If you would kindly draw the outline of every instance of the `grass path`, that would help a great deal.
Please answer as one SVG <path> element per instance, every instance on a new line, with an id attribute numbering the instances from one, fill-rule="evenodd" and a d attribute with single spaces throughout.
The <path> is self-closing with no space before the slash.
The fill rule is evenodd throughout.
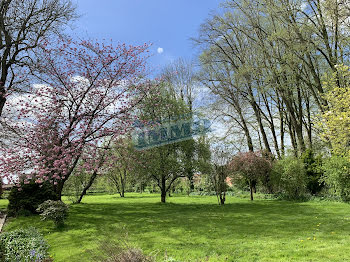
<path id="1" fill-rule="evenodd" d="M 38 228 L 44 235 L 51 246 L 50 251 L 56 262 L 92 261 L 90 255 L 86 250 L 97 248 L 100 241 L 108 239 L 119 239 L 123 232 L 123 226 L 128 233 L 128 240 L 134 245 L 141 248 L 148 253 L 157 253 L 160 262 L 165 253 L 178 261 L 330 261 L 350 261 L 350 206 L 344 203 L 324 202 L 293 202 L 270 200 L 256 200 L 252 202 L 248 200 L 229 197 L 225 206 L 218 206 L 215 197 L 185 197 L 181 196 L 169 198 L 167 204 L 159 204 L 159 195 L 148 195 L 128 194 L 124 200 L 116 195 L 86 196 L 83 204 L 71 206 L 67 226 L 62 230 L 54 229 L 53 223 L 40 221 L 38 216 L 10 219 L 3 229 L 8 231 L 20 227 L 33 226 Z"/>

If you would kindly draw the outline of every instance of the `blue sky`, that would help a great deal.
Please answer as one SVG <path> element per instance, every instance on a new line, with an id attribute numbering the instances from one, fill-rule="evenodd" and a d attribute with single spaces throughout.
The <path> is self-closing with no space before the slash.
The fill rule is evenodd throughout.
<path id="1" fill-rule="evenodd" d="M 153 43 L 151 51 L 154 55 L 149 61 L 152 68 L 156 71 L 164 65 L 177 58 L 182 57 L 190 59 L 196 55 L 193 45 L 189 38 L 197 35 L 200 24 L 204 22 L 208 17 L 210 12 L 218 9 L 219 5 L 222 0 L 97 0 L 76 0 L 78 8 L 78 13 L 82 15 L 80 19 L 75 23 L 75 34 L 85 38 L 86 37 L 100 40 L 104 39 L 108 40 L 112 38 L 114 42 L 124 42 L 128 44 L 134 44 Z M 158 47 L 162 49 L 162 53 L 157 52 Z"/>

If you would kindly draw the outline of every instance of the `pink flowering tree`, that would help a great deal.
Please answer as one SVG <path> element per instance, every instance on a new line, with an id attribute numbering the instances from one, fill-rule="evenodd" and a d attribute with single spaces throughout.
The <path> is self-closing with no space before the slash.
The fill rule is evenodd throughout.
<path id="1" fill-rule="evenodd" d="M 269 173 L 271 169 L 271 160 L 260 152 L 254 152 L 250 151 L 243 153 L 239 153 L 235 155 L 228 165 L 229 170 L 233 176 L 234 180 L 239 180 L 243 179 L 249 185 L 250 193 L 250 197 L 253 201 L 253 193 L 257 180 L 264 180 Z"/>
<path id="2" fill-rule="evenodd" d="M 75 170 L 80 167 L 93 173 L 103 166 L 102 162 L 109 161 L 101 151 L 106 150 L 106 142 L 124 135 L 129 132 L 134 120 L 133 110 L 143 97 L 141 94 L 146 93 L 149 87 L 143 78 L 145 71 L 145 61 L 147 57 L 148 45 L 136 46 L 128 46 L 124 44 L 112 45 L 106 45 L 91 41 L 83 41 L 77 42 L 63 39 L 59 44 L 54 46 L 47 43 L 42 44 L 40 54 L 41 58 L 32 74 L 32 86 L 28 88 L 30 94 L 14 99 L 9 99 L 9 104 L 20 109 L 14 120 L 8 122 L 9 129 L 16 134 L 16 139 L 11 140 L 11 147 L 3 150 L 0 155 L 0 173 L 2 177 L 11 180 L 23 179 L 25 184 L 34 179 L 39 185 L 45 181 L 51 182 L 55 191 L 60 199 L 64 183 Z"/>

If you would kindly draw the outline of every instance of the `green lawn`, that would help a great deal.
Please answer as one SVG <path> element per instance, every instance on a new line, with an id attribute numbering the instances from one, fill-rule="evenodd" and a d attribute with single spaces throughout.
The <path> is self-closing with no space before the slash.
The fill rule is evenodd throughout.
<path id="1" fill-rule="evenodd" d="M 67 226 L 62 230 L 56 230 L 51 222 L 42 222 L 38 216 L 10 219 L 5 226 L 5 230 L 9 231 L 20 227 L 35 226 L 43 233 L 51 246 L 50 251 L 56 262 L 64 261 L 71 262 L 91 261 L 89 252 L 84 250 L 96 248 L 102 239 L 119 239 L 124 227 L 128 234 L 129 241 L 134 245 L 141 248 L 147 253 L 158 254 L 158 260 L 162 261 L 165 253 L 169 256 L 179 261 L 325 261 L 348 261 L 350 256 L 350 206 L 343 203 L 313 201 L 309 202 L 292 202 L 272 200 L 251 200 L 229 197 L 225 206 L 218 206 L 215 197 L 194 196 L 190 197 L 181 196 L 168 198 L 168 204 L 161 204 L 159 195 L 140 194 L 127 194 L 125 200 L 116 195 L 90 196 L 85 197 L 83 204 L 71 206 Z"/>

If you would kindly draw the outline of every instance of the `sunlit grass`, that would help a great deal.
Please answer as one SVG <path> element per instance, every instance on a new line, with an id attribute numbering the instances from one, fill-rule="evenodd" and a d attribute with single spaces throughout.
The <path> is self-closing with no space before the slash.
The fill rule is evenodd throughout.
<path id="1" fill-rule="evenodd" d="M 42 222 L 38 216 L 17 218 L 9 220 L 4 230 L 12 230 L 20 227 L 35 226 L 43 233 L 51 246 L 50 252 L 57 262 L 64 261 L 91 261 L 91 254 L 85 250 L 97 248 L 101 240 L 110 239 L 118 240 L 127 231 L 129 240 L 133 245 L 141 248 L 147 253 L 157 254 L 158 260 L 162 261 L 165 255 L 181 261 L 347 261 L 350 253 L 350 206 L 344 203 L 326 202 L 292 202 L 272 200 L 251 200 L 229 197 L 225 206 L 218 206 L 216 197 L 193 196 L 189 197 L 179 196 L 168 198 L 168 203 L 161 205 L 159 195 L 141 194 L 128 194 L 124 200 L 116 195 L 88 196 L 84 199 L 84 203 L 79 205 L 72 205 L 66 227 L 62 230 L 56 230 L 51 222 Z"/>

